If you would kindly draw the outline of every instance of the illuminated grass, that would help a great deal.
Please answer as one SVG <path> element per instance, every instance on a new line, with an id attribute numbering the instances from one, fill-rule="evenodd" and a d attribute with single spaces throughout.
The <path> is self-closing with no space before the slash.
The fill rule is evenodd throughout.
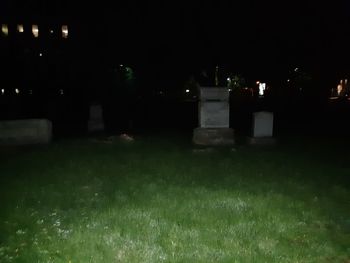
<path id="1" fill-rule="evenodd" d="M 193 153 L 190 145 L 183 140 L 170 138 L 166 140 L 144 138 L 131 143 L 115 142 L 111 144 L 96 143 L 87 140 L 59 142 L 46 147 L 1 150 L 0 175 L 1 212 L 0 217 L 0 262 L 214 262 L 347 262 L 350 258 L 350 192 L 348 184 L 350 165 L 338 157 L 344 154 L 341 150 L 337 152 L 330 146 L 321 147 L 303 143 L 278 146 L 272 149 L 240 147 L 235 151 L 221 149 L 206 153 Z M 331 149 L 333 155 L 329 160 L 328 153 Z"/>

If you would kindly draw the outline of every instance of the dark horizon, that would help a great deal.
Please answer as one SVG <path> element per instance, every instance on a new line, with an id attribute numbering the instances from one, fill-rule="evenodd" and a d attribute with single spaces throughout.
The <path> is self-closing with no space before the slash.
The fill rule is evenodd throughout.
<path id="1" fill-rule="evenodd" d="M 348 50 L 350 30 L 349 3 L 327 4 L 311 1 L 298 1 L 278 3 L 243 2 L 234 4 L 229 1 L 187 3 L 186 5 L 157 2 L 137 4 L 133 1 L 118 4 L 96 3 L 73 4 L 68 1 L 52 2 L 48 3 L 37 0 L 30 3 L 19 1 L 4 1 L 0 13 L 3 23 L 30 23 L 41 20 L 47 24 L 60 22 L 70 24 L 70 36 L 75 42 L 79 50 L 86 53 L 93 63 L 105 63 L 124 62 L 142 67 L 157 66 L 183 67 L 186 71 L 200 67 L 212 67 L 218 64 L 244 75 L 261 76 L 271 76 L 278 75 L 295 66 L 322 75 L 326 73 L 342 75 L 348 72 L 350 58 Z"/>

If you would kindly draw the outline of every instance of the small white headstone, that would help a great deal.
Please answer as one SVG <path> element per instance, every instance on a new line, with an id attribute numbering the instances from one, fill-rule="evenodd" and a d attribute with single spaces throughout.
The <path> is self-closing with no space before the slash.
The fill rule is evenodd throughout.
<path id="1" fill-rule="evenodd" d="M 257 138 L 266 137 L 272 137 L 273 135 L 273 113 L 271 112 L 261 111 L 263 112 L 255 112 L 253 115 L 253 137 Z"/>

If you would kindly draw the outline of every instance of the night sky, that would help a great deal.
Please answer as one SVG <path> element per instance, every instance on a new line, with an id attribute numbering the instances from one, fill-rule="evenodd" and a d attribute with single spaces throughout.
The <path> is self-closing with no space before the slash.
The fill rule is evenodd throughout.
<path id="1" fill-rule="evenodd" d="M 155 1 L 151 3 L 145 3 L 138 5 L 132 3 L 115 6 L 105 6 L 96 8 L 97 23 L 95 25 L 107 43 L 112 46 L 120 46 L 131 52 L 130 56 L 140 57 L 145 56 L 149 62 L 200 63 L 220 63 L 245 70 L 250 68 L 255 69 L 270 67 L 292 66 L 301 64 L 307 67 L 348 67 L 348 53 L 350 29 L 349 4 L 341 3 L 324 4 L 320 1 L 281 1 L 269 4 L 265 1 L 242 1 L 242 3 L 231 1 L 194 2 L 186 4 L 170 3 Z M 89 17 L 90 22 L 95 21 Z"/>
<path id="2" fill-rule="evenodd" d="M 350 1 L 325 1 L 275 1 L 193 1 L 186 3 L 175 1 L 152 1 L 146 2 L 122 1 L 96 1 L 89 3 L 71 3 L 71 1 L 37 1 L 5 1 L 0 16 L 19 20 L 23 18 L 34 20 L 38 18 L 49 20 L 67 21 L 74 26 L 70 31 L 83 52 L 87 53 L 92 60 L 103 63 L 113 60 L 150 67 L 167 67 L 175 70 L 179 68 L 190 71 L 197 68 L 219 64 L 233 71 L 249 75 L 273 75 L 294 67 L 299 67 L 323 73 L 331 71 L 340 74 L 349 70 L 350 26 Z"/>

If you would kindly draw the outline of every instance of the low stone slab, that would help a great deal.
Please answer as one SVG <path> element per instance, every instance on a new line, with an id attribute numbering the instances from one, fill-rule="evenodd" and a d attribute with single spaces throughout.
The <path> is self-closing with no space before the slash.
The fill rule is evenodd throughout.
<path id="1" fill-rule="evenodd" d="M 215 146 L 221 146 L 232 145 L 235 143 L 234 138 L 234 130 L 230 128 L 196 128 L 195 130 L 194 128 L 193 138 L 193 142 L 198 145 Z"/>
<path id="2" fill-rule="evenodd" d="M 0 145 L 12 145 L 35 144 L 46 144 L 51 142 L 52 136 L 52 124 L 50 120 L 44 119 L 26 119 L 23 120 L 0 121 Z"/>
<path id="3" fill-rule="evenodd" d="M 277 140 L 275 138 L 271 137 L 248 137 L 247 140 L 248 140 L 248 144 L 253 145 L 272 145 L 276 144 Z"/>

